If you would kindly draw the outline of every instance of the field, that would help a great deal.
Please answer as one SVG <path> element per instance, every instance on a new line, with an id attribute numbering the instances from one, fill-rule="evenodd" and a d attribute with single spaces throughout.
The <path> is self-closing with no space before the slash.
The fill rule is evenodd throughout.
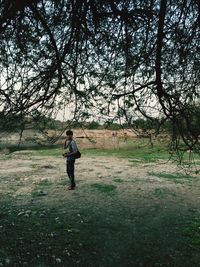
<path id="1" fill-rule="evenodd" d="M 200 266 L 200 199 L 199 190 L 200 182 L 198 172 L 194 169 L 187 173 L 175 163 L 168 161 L 169 156 L 165 147 L 157 144 L 153 148 L 149 146 L 146 139 L 133 139 L 124 140 L 122 135 L 117 141 L 111 136 L 105 136 L 109 146 L 105 149 L 105 139 L 101 142 L 101 146 L 86 146 L 84 137 L 78 141 L 82 154 L 82 158 L 76 161 L 76 173 L 77 189 L 73 191 L 67 191 L 68 181 L 65 170 L 65 160 L 61 157 L 62 148 L 49 148 L 17 151 L 0 154 L 0 248 L 0 266 L 32 266 L 37 267 L 58 266 L 105 267 L 152 266 L 196 267 Z M 196 163 L 197 168 L 200 162 L 198 157 Z"/>

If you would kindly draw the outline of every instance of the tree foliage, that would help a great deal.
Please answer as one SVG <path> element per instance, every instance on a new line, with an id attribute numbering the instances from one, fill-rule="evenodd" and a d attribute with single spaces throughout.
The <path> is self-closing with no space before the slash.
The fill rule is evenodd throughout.
<path id="1" fill-rule="evenodd" d="M 17 1 L 0 0 L 0 70 L 1 74 L 0 95 L 0 103 L 4 114 L 28 114 L 38 109 L 42 112 L 48 112 L 68 106 L 73 106 L 73 114 L 77 119 L 93 116 L 97 118 L 118 118 L 131 124 L 141 115 L 151 120 L 157 118 L 163 123 L 170 121 L 176 126 L 173 135 L 181 138 L 189 149 L 199 149 L 199 135 L 191 124 L 190 117 L 194 117 L 196 110 L 190 107 L 195 105 L 199 98 L 200 64 L 200 4 L 198 0 L 143 0 L 101 0 L 25 0 Z M 183 130 L 183 123 L 188 131 Z"/>

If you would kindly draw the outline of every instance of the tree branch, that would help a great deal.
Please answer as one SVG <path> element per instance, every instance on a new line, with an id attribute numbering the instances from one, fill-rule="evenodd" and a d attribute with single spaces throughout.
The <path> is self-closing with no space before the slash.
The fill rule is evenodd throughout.
<path id="1" fill-rule="evenodd" d="M 129 92 L 124 93 L 120 94 L 113 94 L 113 96 L 115 99 L 119 99 L 119 98 L 127 95 L 134 94 L 142 89 L 154 84 L 155 84 L 155 81 L 152 81 L 135 89 Z"/>

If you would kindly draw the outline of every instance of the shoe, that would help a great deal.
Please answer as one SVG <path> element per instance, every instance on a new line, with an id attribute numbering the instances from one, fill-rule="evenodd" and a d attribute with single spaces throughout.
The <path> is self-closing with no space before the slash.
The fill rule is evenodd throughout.
<path id="1" fill-rule="evenodd" d="M 70 186 L 69 185 L 68 190 L 75 190 L 75 187 Z"/>

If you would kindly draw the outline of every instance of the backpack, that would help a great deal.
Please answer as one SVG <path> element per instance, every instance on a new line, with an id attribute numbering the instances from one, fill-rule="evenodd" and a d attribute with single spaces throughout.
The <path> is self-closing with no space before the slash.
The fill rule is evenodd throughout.
<path id="1" fill-rule="evenodd" d="M 78 149 L 75 155 L 74 153 L 75 160 L 76 159 L 82 158 L 81 157 L 81 153 Z"/>

